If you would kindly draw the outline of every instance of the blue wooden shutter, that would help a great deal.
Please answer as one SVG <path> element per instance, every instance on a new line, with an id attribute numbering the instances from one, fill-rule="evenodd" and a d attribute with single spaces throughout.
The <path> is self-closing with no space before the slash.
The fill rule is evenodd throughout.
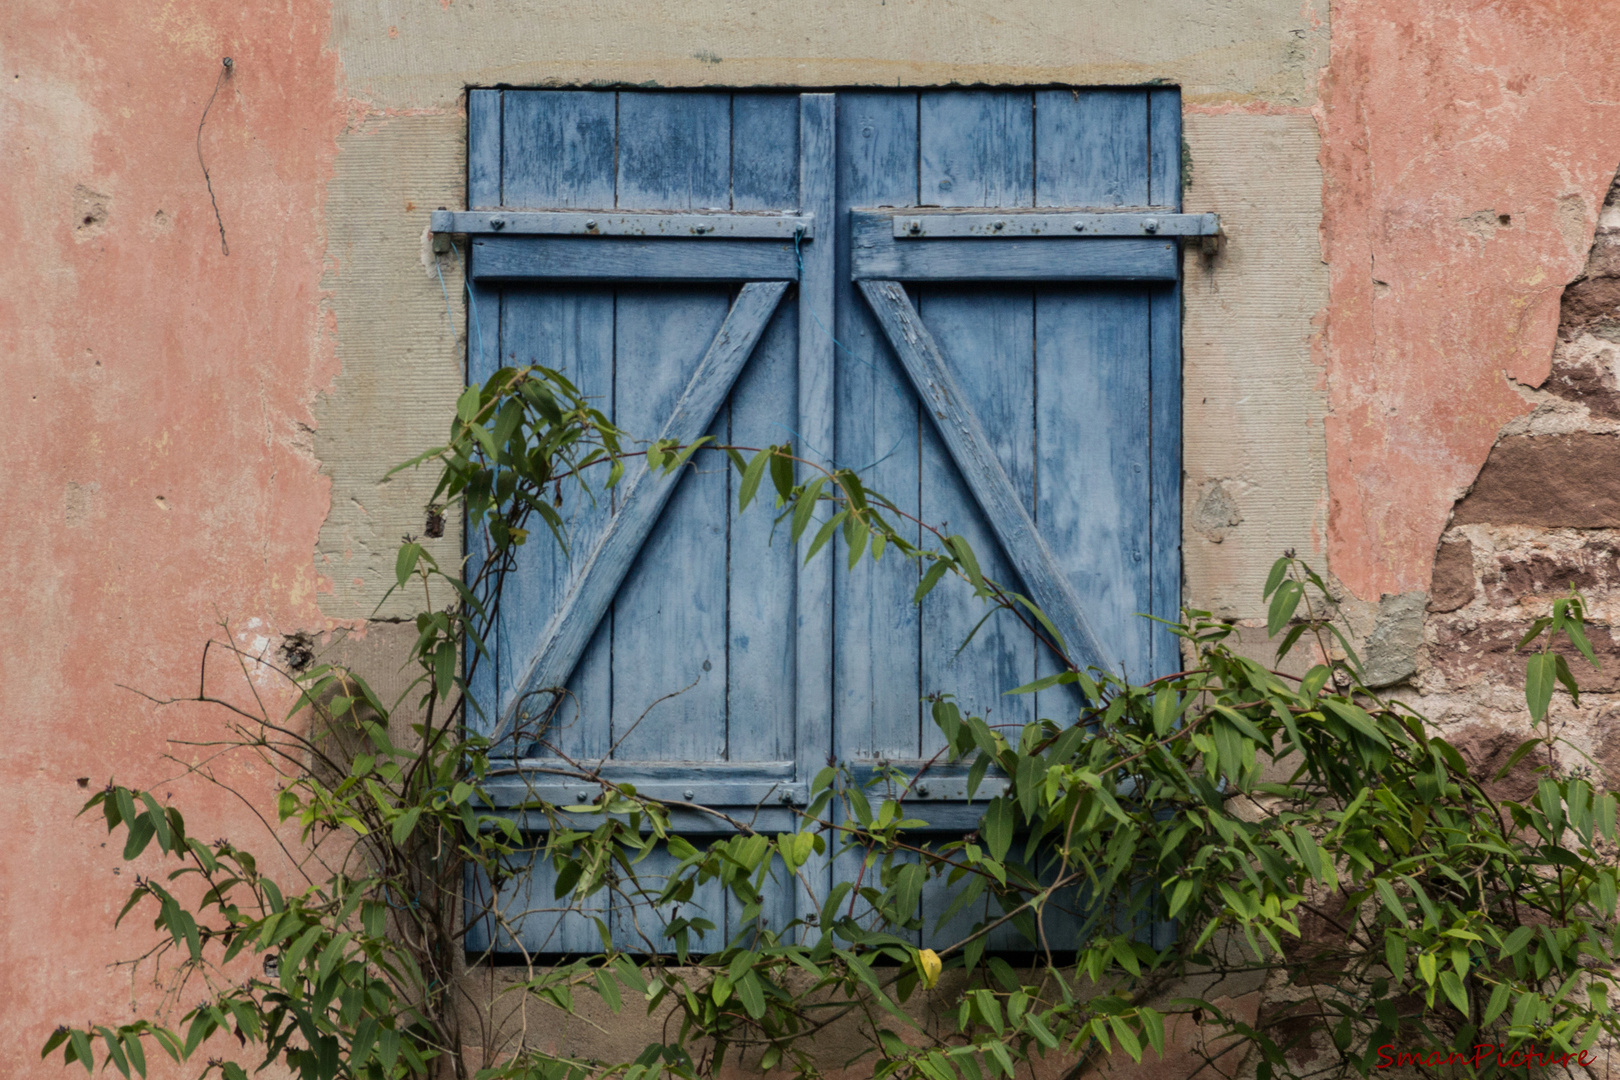
<path id="1" fill-rule="evenodd" d="M 1037 598 L 1062 629 L 1074 654 L 1140 680 L 1177 669 L 1176 639 L 1138 615 L 1175 616 L 1179 601 L 1180 395 L 1178 251 L 1168 234 L 1179 219 L 1179 94 L 1159 91 L 947 91 L 814 94 L 475 90 L 470 97 L 469 207 L 487 213 L 474 224 L 469 378 L 479 381 L 498 366 L 536 362 L 561 369 L 633 435 L 707 433 L 740 445 L 793 442 L 800 452 L 852 468 L 905 509 L 970 539 L 987 573 Z M 958 654 L 983 608 L 948 584 L 914 607 L 918 569 L 894 558 L 848 570 L 836 555 L 804 565 L 761 508 L 737 515 L 734 472 L 702 460 L 675 483 L 626 484 L 608 506 L 570 497 L 571 557 L 537 543 L 525 551 L 476 692 L 494 717 L 522 713 L 532 691 L 566 681 L 571 696 L 543 742 L 657 794 L 783 818 L 825 761 L 922 763 L 941 747 L 922 697 L 943 690 L 1000 724 L 1066 714 L 1076 705 L 1060 691 L 1008 699 L 1002 692 L 1052 670 L 1031 634 L 1012 620 L 994 619 Z M 583 914 L 541 910 L 523 923 L 523 947 L 546 953 L 595 949 L 596 929 Z M 960 770 L 934 768 L 922 815 L 946 828 L 971 827 L 979 811 L 964 800 Z M 764 917 L 779 926 L 805 904 L 784 886 Z M 557 909 L 543 868 L 524 887 L 535 909 Z M 574 802 L 579 792 L 536 772 L 531 782 L 549 797 Z M 696 898 L 715 922 L 736 929 L 718 894 Z M 853 865 L 808 868 L 824 882 L 859 874 Z M 637 945 L 614 912 L 606 915 L 623 945 Z M 545 745 L 517 749 L 544 770 Z M 668 212 L 652 235 L 644 211 Z"/>

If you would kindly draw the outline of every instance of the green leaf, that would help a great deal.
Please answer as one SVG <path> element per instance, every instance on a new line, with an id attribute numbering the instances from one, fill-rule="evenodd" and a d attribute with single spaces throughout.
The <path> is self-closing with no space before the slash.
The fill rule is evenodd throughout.
<path id="1" fill-rule="evenodd" d="M 71 1060 L 76 1060 L 82 1064 L 88 1073 L 93 1073 L 94 1057 L 88 1033 L 74 1028 L 69 1034 L 69 1050 L 64 1054 L 72 1054 Z"/>
<path id="2" fill-rule="evenodd" d="M 952 564 L 948 559 L 936 559 L 923 575 L 913 597 L 913 603 L 920 603 L 933 589 L 949 570 Z"/>
<path id="3" fill-rule="evenodd" d="M 1555 653 L 1545 652 L 1532 655 L 1527 664 L 1525 694 L 1532 720 L 1539 721 L 1545 717 L 1549 707 L 1556 676 L 1556 664 Z"/>
<path id="4" fill-rule="evenodd" d="M 771 462 L 771 450 L 760 450 L 742 471 L 742 481 L 737 488 L 737 512 L 744 512 L 760 489 L 760 481 L 765 478 L 765 469 Z"/>
<path id="5" fill-rule="evenodd" d="M 1268 637 L 1275 637 L 1288 623 L 1293 617 L 1298 606 L 1304 595 L 1304 586 L 1294 580 L 1288 580 L 1281 583 L 1272 597 L 1268 613 Z"/>
<path id="6" fill-rule="evenodd" d="M 1012 802 L 1005 796 L 999 796 L 991 801 L 983 818 L 982 834 L 992 858 L 999 862 L 1004 860 L 1013 838 L 1014 818 Z"/>
<path id="7" fill-rule="evenodd" d="M 1013 599 L 1029 611 L 1051 638 L 1061 652 L 1066 655 L 1067 649 L 1065 639 L 1041 608 L 1022 594 L 1012 593 Z"/>
<path id="8" fill-rule="evenodd" d="M 840 523 L 845 519 L 848 511 L 840 511 L 835 514 L 820 527 L 805 556 L 805 563 L 808 564 L 814 557 L 834 536 Z"/>
<path id="9" fill-rule="evenodd" d="M 1289 556 L 1284 555 L 1276 560 L 1268 574 L 1261 599 L 1269 598 L 1282 582 L 1292 561 Z"/>
<path id="10" fill-rule="evenodd" d="M 391 830 L 391 834 L 395 847 L 403 846 L 414 830 L 423 809 L 418 806 L 409 808 L 394 821 Z"/>
<path id="11" fill-rule="evenodd" d="M 1075 672 L 1063 672 L 1047 676 L 1007 691 L 1006 695 L 1018 695 L 1036 692 L 1061 684 L 1077 682 L 1079 677 Z"/>
<path id="12" fill-rule="evenodd" d="M 456 409 L 457 417 L 462 423 L 471 425 L 476 420 L 480 405 L 480 389 L 475 386 L 469 386 L 458 398 Z"/>
<path id="13" fill-rule="evenodd" d="M 1560 654 L 1553 654 L 1555 661 L 1555 674 L 1560 684 L 1562 684 L 1570 695 L 1574 704 L 1579 706 L 1579 688 L 1565 658 Z"/>
<path id="14" fill-rule="evenodd" d="M 1461 978 L 1453 970 L 1447 969 L 1439 974 L 1439 984 L 1446 996 L 1451 1002 L 1464 1016 L 1468 1016 L 1470 1011 L 1468 997 Z"/>
<path id="15" fill-rule="evenodd" d="M 1517 747 L 1504 764 L 1495 774 L 1493 779 L 1499 781 L 1506 777 L 1519 762 L 1529 753 L 1542 744 L 1543 740 L 1539 738 L 1533 738 L 1522 743 Z"/>
<path id="16" fill-rule="evenodd" d="M 1321 702 L 1322 709 L 1333 713 L 1338 718 L 1385 749 L 1389 749 L 1389 743 L 1372 718 L 1366 711 L 1355 705 L 1328 697 Z"/>
<path id="17" fill-rule="evenodd" d="M 794 482 L 794 463 L 790 455 L 790 446 L 771 447 L 770 468 L 772 480 L 780 499 L 784 502 L 790 497 Z"/>
<path id="18" fill-rule="evenodd" d="M 821 491 L 825 483 L 825 477 L 818 477 L 805 486 L 799 495 L 792 514 L 791 527 L 791 539 L 797 543 L 809 525 Z"/>
<path id="19" fill-rule="evenodd" d="M 959 562 L 975 589 L 976 593 L 984 593 L 986 589 L 981 571 L 971 547 L 967 540 L 959 535 L 952 535 L 946 539 L 945 544 Z"/>
<path id="20" fill-rule="evenodd" d="M 757 975 L 752 969 L 745 971 L 741 979 L 734 982 L 734 990 L 751 1019 L 759 1020 L 764 1016 L 766 1007 L 765 997 Z"/>
<path id="21" fill-rule="evenodd" d="M 1492 992 L 1482 1018 L 1482 1026 L 1487 1026 L 1493 1023 L 1502 1013 L 1506 1008 L 1512 992 L 1510 983 L 1505 980 L 1497 983 Z"/>
<path id="22" fill-rule="evenodd" d="M 1404 906 L 1390 883 L 1383 877 L 1374 878 L 1375 888 L 1384 906 L 1395 920 L 1404 926 L 1410 926 L 1410 921 Z"/>

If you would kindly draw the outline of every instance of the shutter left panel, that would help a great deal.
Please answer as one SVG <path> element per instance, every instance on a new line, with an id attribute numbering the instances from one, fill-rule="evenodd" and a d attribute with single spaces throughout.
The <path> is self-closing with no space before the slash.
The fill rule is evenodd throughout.
<path id="1" fill-rule="evenodd" d="M 611 92 L 473 91 L 470 102 L 469 207 L 600 208 L 613 206 L 617 95 Z M 614 292 L 610 287 L 473 286 L 468 381 L 480 384 L 501 367 L 536 365 L 557 369 L 609 416 L 613 416 Z M 483 712 L 471 722 L 490 728 L 519 691 L 525 660 L 577 571 L 573 555 L 588 550 L 609 519 L 611 499 L 592 499 L 573 485 L 561 488 L 565 549 L 541 525 L 519 551 L 504 588 L 488 657 L 473 668 L 472 691 Z M 540 954 L 589 951 L 601 947 L 593 916 L 607 918 L 601 894 L 578 906 L 554 897 L 555 874 L 544 864 L 532 873 L 515 879 L 500 896 L 501 926 L 482 920 L 469 926 L 468 948 L 494 948 Z M 567 683 L 568 692 L 544 731 L 525 731 L 519 754 L 560 752 L 576 760 L 602 757 L 608 750 L 612 642 L 607 627 L 600 627 Z M 468 529 L 469 573 L 475 573 L 484 553 L 481 536 Z M 488 897 L 487 883 L 470 882 L 474 901 Z"/>
<path id="2" fill-rule="evenodd" d="M 660 783 L 662 794 L 714 805 L 735 782 L 793 778 L 793 550 L 786 542 L 771 543 L 771 512 L 766 504 L 737 515 L 734 472 L 719 454 L 701 453 L 678 476 L 649 481 L 673 486 L 671 495 L 598 624 L 549 726 L 517 748 L 527 759 L 568 758 L 588 769 L 603 761 L 614 782 Z M 782 94 L 542 91 L 475 91 L 470 102 L 470 205 L 519 209 L 790 211 L 798 206 L 798 96 Z M 472 321 L 491 348 L 470 347 L 469 380 L 481 380 L 498 367 L 533 363 L 558 369 L 634 440 L 653 438 L 671 414 L 738 294 L 734 285 L 695 282 L 584 284 L 549 281 L 474 290 Z M 642 462 L 631 458 L 620 490 L 591 499 L 563 485 L 567 553 L 544 534 L 533 535 L 508 582 L 492 647 L 497 659 L 475 673 L 474 685 L 491 723 L 521 691 L 526 667 Z M 509 886 L 499 902 L 528 910 L 499 933 L 475 920 L 468 947 L 547 954 L 590 952 L 602 947 L 594 915 L 610 926 L 616 945 L 635 951 L 668 951 L 662 924 L 673 915 L 599 895 L 578 911 L 554 897 L 555 873 L 540 864 Z M 781 304 L 706 434 L 750 447 L 791 441 L 797 422 L 797 324 L 792 304 Z M 715 924 L 693 951 L 714 949 L 741 926 L 712 882 L 678 905 L 679 916 Z M 644 886 L 655 890 L 675 861 L 661 848 L 637 865 Z M 762 918 L 778 927 L 792 918 L 793 895 L 785 888 L 770 892 Z M 597 788 L 587 783 L 580 801 L 595 800 Z"/>

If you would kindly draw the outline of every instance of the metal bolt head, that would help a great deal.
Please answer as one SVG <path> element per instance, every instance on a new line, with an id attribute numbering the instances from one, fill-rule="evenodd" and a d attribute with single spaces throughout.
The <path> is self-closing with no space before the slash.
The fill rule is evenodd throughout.
<path id="1" fill-rule="evenodd" d="M 1006 223 L 1003 221 L 997 221 L 993 223 L 993 229 L 998 230 L 1002 230 L 1005 226 Z"/>
<path id="2" fill-rule="evenodd" d="M 597 228 L 598 222 L 594 219 L 587 219 L 584 226 L 588 229 L 593 229 Z"/>
<path id="3" fill-rule="evenodd" d="M 929 786 L 925 783 L 918 783 L 914 785 L 914 791 L 917 796 L 925 799 L 929 793 Z"/>
<path id="4" fill-rule="evenodd" d="M 492 229 L 498 231 L 504 229 L 506 222 L 504 218 L 494 217 L 490 219 L 489 224 Z"/>
<path id="5" fill-rule="evenodd" d="M 779 794 L 778 798 L 780 803 L 787 805 L 791 805 L 794 800 L 792 792 L 787 790 L 783 790 Z"/>
<path id="6" fill-rule="evenodd" d="M 1146 218 L 1143 222 L 1143 230 L 1149 234 L 1156 234 L 1159 227 L 1159 221 L 1155 218 Z"/>
<path id="7" fill-rule="evenodd" d="M 585 802 L 590 801 L 589 792 L 582 790 L 577 793 L 580 802 Z"/>
<path id="8" fill-rule="evenodd" d="M 1075 231 L 1080 232 L 1084 231 L 1086 226 L 1084 222 L 1076 222 L 1073 227 Z"/>
<path id="9" fill-rule="evenodd" d="M 693 789 L 685 789 L 683 792 L 683 796 L 685 800 L 690 801 L 694 799 L 695 793 Z"/>
<path id="10" fill-rule="evenodd" d="M 908 232 L 914 235 L 919 235 L 922 231 L 922 226 L 920 220 L 913 220 L 909 222 L 908 228 Z"/>

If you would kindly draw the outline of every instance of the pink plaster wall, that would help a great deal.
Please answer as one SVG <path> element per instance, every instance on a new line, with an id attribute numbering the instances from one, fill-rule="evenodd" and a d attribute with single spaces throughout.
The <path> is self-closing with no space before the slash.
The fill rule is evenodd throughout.
<path id="1" fill-rule="evenodd" d="M 344 113 L 329 37 L 330 11 L 320 0 L 241 4 L 56 1 L 0 4 L 0 233 L 6 240 L 0 263 L 0 636 L 0 790 L 6 793 L 0 867 L 0 1076 L 66 1076 L 58 1062 L 40 1063 L 37 1051 L 56 1022 L 126 1021 L 132 999 L 150 1009 L 156 992 L 108 964 L 138 952 L 141 924 L 115 935 L 111 925 L 132 880 L 98 822 L 72 820 L 90 790 L 109 780 L 154 785 L 180 770 L 158 759 L 167 739 L 216 737 L 221 715 L 192 705 L 158 711 L 114 684 L 179 695 L 196 687 L 198 656 L 217 612 L 253 638 L 319 624 L 311 553 L 327 506 L 327 484 L 308 448 L 313 395 L 335 372 L 318 287 L 323 265 L 322 206 Z M 196 783 L 163 783 L 207 837 L 249 834 L 249 813 L 233 800 Z M 195 154 L 197 122 L 227 53 L 237 61 L 201 136 L 232 247 L 224 257 Z M 270 774 L 239 773 L 249 795 L 272 806 Z M 222 674 L 216 690 L 240 685 Z"/>
<path id="2" fill-rule="evenodd" d="M 1328 381 L 1329 566 L 1362 599 L 1427 588 L 1435 549 L 1451 504 L 1476 475 L 1502 425 L 1529 408 L 1508 380 L 1537 386 L 1548 373 L 1562 287 L 1583 268 L 1599 207 L 1620 161 L 1620 67 L 1612 58 L 1620 2 L 1605 0 L 1335 0 L 1330 55 L 1320 106 L 1325 180 L 1323 248 L 1331 273 L 1329 314 L 1319 348 Z"/>
<path id="3" fill-rule="evenodd" d="M 154 1001 L 150 987 L 107 965 L 134 952 L 132 937 L 109 926 L 130 882 L 95 824 L 71 820 L 87 793 L 76 781 L 155 784 L 177 771 L 156 758 L 170 738 L 210 738 L 220 716 L 189 705 L 160 711 L 115 688 L 121 683 L 159 694 L 187 693 L 216 612 L 244 631 L 243 642 L 321 626 L 311 557 L 329 496 L 310 449 L 311 402 L 336 373 L 321 281 L 325 190 L 351 106 L 327 43 L 332 15 L 323 0 L 236 4 L 75 2 L 1 4 L 0 223 L 8 245 L 0 266 L 0 554 L 0 721 L 6 725 L 0 784 L 8 796 L 0 866 L 0 1076 L 61 1075 L 35 1055 L 55 1022 L 118 1021 Z M 1536 384 L 1547 372 L 1561 286 L 1580 270 L 1602 195 L 1620 159 L 1620 67 L 1610 59 L 1620 0 L 1339 0 L 1333 8 L 1331 66 L 1323 80 L 1324 252 L 1332 267 L 1331 302 L 1318 351 L 1329 387 L 1330 561 L 1339 578 L 1362 597 L 1426 587 L 1435 544 L 1454 496 L 1473 479 L 1501 425 L 1527 408 L 1507 380 Z M 202 134 L 232 249 L 223 256 L 195 158 L 196 123 L 225 53 L 238 60 Z M 249 814 L 222 794 L 185 781 L 166 785 L 201 828 L 247 833 Z M 273 776 L 242 773 L 248 795 L 267 805 Z"/>

